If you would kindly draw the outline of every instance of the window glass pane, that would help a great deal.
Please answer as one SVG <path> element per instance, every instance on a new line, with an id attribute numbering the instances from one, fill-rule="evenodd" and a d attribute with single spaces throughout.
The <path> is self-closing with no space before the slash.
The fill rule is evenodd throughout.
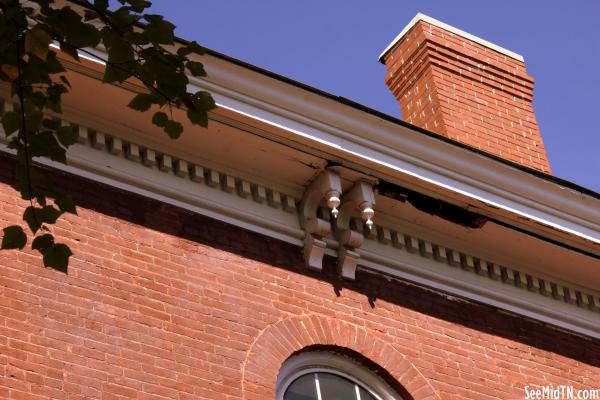
<path id="1" fill-rule="evenodd" d="M 340 376 L 328 373 L 318 373 L 319 384 L 321 391 L 322 400 L 356 400 L 355 384 L 352 382 Z"/>
<path id="2" fill-rule="evenodd" d="M 360 396 L 360 400 L 377 400 L 373 395 L 369 394 L 366 390 L 361 387 L 359 388 Z"/>
<path id="3" fill-rule="evenodd" d="M 312 373 L 300 377 L 293 382 L 288 388 L 284 396 L 284 400 L 318 400 L 316 392 L 315 377 Z"/>

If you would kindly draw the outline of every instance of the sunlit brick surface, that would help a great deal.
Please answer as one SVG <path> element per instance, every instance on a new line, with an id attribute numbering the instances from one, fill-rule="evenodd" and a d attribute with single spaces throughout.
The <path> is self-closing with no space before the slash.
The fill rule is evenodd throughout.
<path id="1" fill-rule="evenodd" d="M 313 345 L 339 346 L 355 352 L 386 370 L 395 384 L 403 386 L 414 399 L 522 399 L 524 385 L 563 384 L 583 388 L 597 388 L 600 374 L 600 343 L 551 329 L 538 323 L 497 311 L 491 307 L 452 299 L 409 284 L 358 271 L 356 282 L 344 282 L 335 277 L 335 260 L 327 259 L 324 274 L 306 272 L 300 248 L 156 202 L 79 178 L 54 176 L 56 182 L 63 182 L 79 201 L 79 215 L 62 219 L 52 231 L 74 250 L 69 276 L 43 268 L 40 256 L 28 251 L 0 251 L 0 398 L 36 400 L 47 399 L 273 399 L 275 380 L 282 362 L 295 351 Z M 2 155 L 0 159 L 0 219 L 2 226 L 19 221 L 25 204 L 10 186 L 14 163 Z"/>
<path id="2" fill-rule="evenodd" d="M 523 62 L 424 21 L 419 21 L 394 47 L 386 56 L 384 60 L 387 68 L 386 83 L 398 100 L 405 120 L 411 123 L 484 151 L 531 168 L 550 173 L 550 168 L 532 106 L 534 80 L 527 73 Z"/>

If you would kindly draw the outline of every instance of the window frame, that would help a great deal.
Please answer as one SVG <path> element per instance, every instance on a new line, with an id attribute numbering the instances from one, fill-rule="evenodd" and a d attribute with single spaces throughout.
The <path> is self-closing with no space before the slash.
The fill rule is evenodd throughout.
<path id="1" fill-rule="evenodd" d="M 402 397 L 393 390 L 384 380 L 364 366 L 349 358 L 332 352 L 320 351 L 303 352 L 292 357 L 285 362 L 280 371 L 277 380 L 276 389 L 276 400 L 284 400 L 284 395 L 288 388 L 295 380 L 304 375 L 322 372 L 337 375 L 353 382 L 366 390 L 378 400 L 402 400 Z"/>

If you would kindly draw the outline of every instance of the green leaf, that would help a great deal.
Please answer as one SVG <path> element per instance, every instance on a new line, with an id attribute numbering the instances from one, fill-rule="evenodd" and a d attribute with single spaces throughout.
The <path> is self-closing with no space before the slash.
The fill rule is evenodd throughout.
<path id="1" fill-rule="evenodd" d="M 3 233 L 4 233 L 1 246 L 2 249 L 23 249 L 27 243 L 27 239 L 26 235 L 23 230 L 20 226 L 10 226 L 3 229 Z"/>
<path id="2" fill-rule="evenodd" d="M 203 127 L 207 127 L 208 125 L 208 116 L 206 111 L 198 111 L 188 108 L 187 113 L 188 118 L 193 124 L 198 125 Z"/>
<path id="3" fill-rule="evenodd" d="M 44 118 L 42 123 L 43 127 L 44 127 L 48 129 L 56 130 L 60 128 L 61 124 L 59 120 L 50 118 Z"/>
<path id="4" fill-rule="evenodd" d="M 145 30 L 151 42 L 158 44 L 173 44 L 175 39 L 174 34 L 175 25 L 167 21 L 160 15 L 147 14 L 143 16 L 148 23 Z"/>
<path id="5" fill-rule="evenodd" d="M 168 122 L 168 118 L 167 114 L 161 111 L 157 111 L 153 116 L 152 121 L 153 124 L 160 127 L 165 127 L 166 123 Z"/>
<path id="6" fill-rule="evenodd" d="M 6 112 L 2 115 L 2 120 L 1 120 L 6 138 L 16 131 L 21 127 L 21 119 L 20 114 L 14 111 Z"/>
<path id="7" fill-rule="evenodd" d="M 179 122 L 171 120 L 167 120 L 165 124 L 164 129 L 168 136 L 173 139 L 177 139 L 181 134 L 183 131 L 183 126 Z"/>
<path id="8" fill-rule="evenodd" d="M 61 83 L 55 83 L 46 89 L 47 96 L 43 105 L 47 107 L 59 115 L 62 111 L 62 107 L 61 100 L 64 93 L 68 92 L 67 87 Z"/>
<path id="9" fill-rule="evenodd" d="M 95 47 L 99 43 L 100 39 L 100 35 L 98 29 L 92 25 L 85 23 L 81 22 L 69 27 L 70 28 L 67 32 L 66 40 L 72 45 L 79 48 L 90 47 Z"/>
<path id="10" fill-rule="evenodd" d="M 129 3 L 132 10 L 133 11 L 138 13 L 142 13 L 145 9 L 150 7 L 152 4 L 151 2 L 144 0 L 128 0 L 125 2 Z"/>
<path id="11" fill-rule="evenodd" d="M 41 92 L 37 91 L 35 92 L 34 92 L 29 95 L 29 99 L 38 109 L 42 109 L 44 105 L 46 102 L 46 95 Z"/>
<path id="12" fill-rule="evenodd" d="M 85 11 L 84 9 L 84 20 L 87 21 L 95 20 L 95 19 L 99 18 L 99 14 L 95 11 L 86 9 Z"/>
<path id="13" fill-rule="evenodd" d="M 13 81 L 17 79 L 19 75 L 18 70 L 19 72 L 19 70 L 16 65 L 6 64 L 2 64 L 1 69 L 4 74 L 8 77 L 10 81 Z"/>
<path id="14" fill-rule="evenodd" d="M 45 235 L 38 236 L 33 240 L 32 245 L 32 249 L 37 250 L 43 253 L 44 251 L 54 245 L 54 239 L 53 235 L 49 234 L 43 234 Z"/>
<path id="15" fill-rule="evenodd" d="M 113 42 L 113 43 L 109 49 L 108 54 L 109 55 L 108 62 L 114 64 L 123 64 L 134 61 L 134 53 L 130 46 L 126 42 L 121 40 L 118 40 Z"/>
<path id="16" fill-rule="evenodd" d="M 133 49 L 125 39 L 115 30 L 103 30 L 102 35 L 102 39 L 108 50 L 108 64 L 122 64 L 135 61 Z"/>
<path id="17" fill-rule="evenodd" d="M 189 61 L 186 63 L 186 67 L 194 77 L 201 77 L 206 76 L 206 73 L 202 63 L 194 61 Z"/>
<path id="18" fill-rule="evenodd" d="M 164 94 L 169 97 L 174 98 L 178 97 L 184 94 L 187 90 L 187 86 L 189 82 L 187 76 L 182 73 L 178 73 L 169 67 L 167 72 L 162 71 L 157 80 L 157 87 L 158 91 Z"/>
<path id="19" fill-rule="evenodd" d="M 188 118 L 193 124 L 207 127 L 208 123 L 208 111 L 215 107 L 214 101 L 209 93 L 204 91 L 200 91 L 191 95 L 187 94 L 184 98 L 184 101 L 187 107 L 187 114 Z"/>
<path id="20" fill-rule="evenodd" d="M 29 142 L 29 153 L 31 157 L 46 157 L 61 163 L 66 163 L 66 153 L 65 148 L 60 145 L 52 131 L 40 131 L 28 136 Z"/>
<path id="21" fill-rule="evenodd" d="M 195 104 L 205 110 L 208 111 L 216 107 L 216 104 L 209 92 L 203 91 L 199 91 L 194 94 L 195 100 Z"/>
<path id="22" fill-rule="evenodd" d="M 32 248 L 43 253 L 45 265 L 65 271 L 72 252 L 66 245 L 56 243 L 47 228 L 64 213 L 77 211 L 74 201 L 66 195 L 58 195 L 49 179 L 31 166 L 33 162 L 49 160 L 66 162 L 66 148 L 74 143 L 77 137 L 73 128 L 60 124 L 42 116 L 61 114 L 63 96 L 70 87 L 62 60 L 68 55 L 78 60 L 78 48 L 104 44 L 108 58 L 104 76 L 104 82 L 122 82 L 133 77 L 142 82 L 147 89 L 144 95 L 132 97 L 130 107 L 142 111 L 151 111 L 152 122 L 174 139 L 182 135 L 184 123 L 172 120 L 165 106 L 177 109 L 185 109 L 192 124 L 205 126 L 208 122 L 207 112 L 215 105 L 208 94 L 209 101 L 201 95 L 188 93 L 189 76 L 205 76 L 206 72 L 200 59 L 188 61 L 187 54 L 204 54 L 204 49 L 195 42 L 180 46 L 174 44 L 174 25 L 158 15 L 142 15 L 151 4 L 146 0 L 89 0 L 90 9 L 76 11 L 70 3 L 53 0 L 34 0 L 35 10 L 16 0 L 0 0 L 0 4 L 7 3 L 0 15 L 0 44 L 0 79 L 12 84 L 14 92 L 17 77 L 23 85 L 25 123 L 21 126 L 20 112 L 0 113 L 0 119 L 6 134 L 8 146 L 16 152 L 16 179 L 14 185 L 24 199 L 33 201 L 33 205 L 24 210 L 21 234 L 25 227 L 25 222 L 38 237 L 33 238 Z M 4 237 L 9 246 L 21 246 L 22 237 L 11 235 Z M 19 28 L 22 32 L 23 58 L 18 60 L 17 41 Z M 50 46 L 53 40 L 61 44 L 62 53 Z M 100 22 L 103 18 L 102 29 L 86 21 Z M 143 18 L 147 25 L 134 25 Z M 110 12 L 111 5 L 123 6 Z M 28 26 L 28 18 L 35 18 L 35 22 Z M 13 236 L 19 240 L 11 242 Z M 14 134 L 20 130 L 22 135 Z"/>
<path id="23" fill-rule="evenodd" d="M 143 93 L 137 95 L 132 99 L 128 105 L 128 107 L 138 111 L 147 111 L 151 106 L 154 102 L 156 96 L 149 94 Z"/>
<path id="24" fill-rule="evenodd" d="M 77 48 L 94 47 L 100 42 L 100 34 L 98 30 L 94 25 L 83 22 L 81 16 L 77 13 L 66 6 L 65 8 L 61 9 L 61 18 L 64 22 L 65 41 Z"/>
<path id="25" fill-rule="evenodd" d="M 122 82 L 128 79 L 132 74 L 127 69 L 113 66 L 112 64 L 107 64 L 105 70 L 103 78 L 103 82 L 107 83 L 118 82 Z"/>
<path id="26" fill-rule="evenodd" d="M 38 83 L 50 83 L 51 79 L 50 79 L 47 67 L 47 62 L 35 56 L 30 56 L 27 62 L 21 64 L 22 73 L 21 76 L 21 82 Z"/>
<path id="27" fill-rule="evenodd" d="M 33 108 L 26 110 L 25 121 L 25 126 L 28 132 L 36 131 L 42 127 L 43 115 L 37 108 Z"/>
<path id="28" fill-rule="evenodd" d="M 45 267 L 47 267 L 55 269 L 66 274 L 68 270 L 69 257 L 73 254 L 69 247 L 65 244 L 59 243 L 52 246 L 46 249 L 43 253 L 43 260 Z"/>
<path id="29" fill-rule="evenodd" d="M 74 214 L 77 214 L 75 203 L 71 197 L 72 196 L 70 196 L 66 194 L 58 194 L 55 198 L 55 202 L 58 207 L 59 207 L 60 211 L 64 213 L 66 212 Z"/>
<path id="30" fill-rule="evenodd" d="M 64 52 L 69 55 L 76 60 L 79 61 L 79 57 L 78 55 L 77 48 L 65 42 L 60 43 L 60 49 Z"/>
<path id="31" fill-rule="evenodd" d="M 115 11 L 113 11 L 109 18 L 112 20 L 112 25 L 117 27 L 117 31 L 121 32 L 132 27 L 132 25 L 139 21 L 141 16 L 134 14 L 130 12 L 130 7 L 121 7 Z"/>
<path id="32" fill-rule="evenodd" d="M 186 45 L 181 47 L 177 50 L 177 54 L 182 57 L 184 57 L 192 53 L 196 54 L 201 55 L 205 54 L 205 49 L 196 42 L 192 41 Z"/>
<path id="33" fill-rule="evenodd" d="M 63 146 L 68 147 L 72 145 L 76 142 L 78 138 L 78 134 L 72 126 L 62 126 L 57 129 L 57 136 L 60 142 Z"/>
<path id="34" fill-rule="evenodd" d="M 105 11 L 108 9 L 109 5 L 109 0 L 94 0 L 94 8 L 96 9 L 100 9 L 100 11 Z"/>
<path id="35" fill-rule="evenodd" d="M 127 32 L 123 35 L 125 39 L 133 44 L 142 46 L 147 44 L 150 42 L 146 33 L 145 32 L 141 32 L 133 31 L 134 30 Z"/>
<path id="36" fill-rule="evenodd" d="M 26 33 L 25 40 L 25 50 L 31 53 L 40 59 L 45 61 L 48 53 L 50 43 L 52 42 L 52 39 L 45 30 L 40 27 L 40 25 L 36 25 L 30 30 Z"/>
<path id="37" fill-rule="evenodd" d="M 52 74 L 63 72 L 66 72 L 66 70 L 62 64 L 57 57 L 56 52 L 52 50 L 51 49 L 48 53 L 45 65 L 47 73 Z"/>

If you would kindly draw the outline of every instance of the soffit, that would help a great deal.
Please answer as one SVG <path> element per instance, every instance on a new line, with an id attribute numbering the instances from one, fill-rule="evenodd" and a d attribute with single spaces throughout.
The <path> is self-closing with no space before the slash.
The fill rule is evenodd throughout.
<path id="1" fill-rule="evenodd" d="M 522 268 L 540 275 L 569 281 L 596 291 L 600 286 L 600 260 L 557 246 L 551 243 L 514 230 L 490 221 L 481 228 L 469 228 L 420 211 L 407 202 L 401 202 L 382 196 L 377 196 L 377 208 L 376 223 L 396 227 L 411 232 L 418 237 L 427 238 L 434 243 L 463 250 L 468 253 L 476 255 L 484 259 L 491 260 L 501 265 L 518 265 Z"/>
<path id="2" fill-rule="evenodd" d="M 254 134 L 312 155 L 318 155 L 325 160 L 343 164 L 368 175 L 373 174 L 397 184 L 410 185 L 427 194 L 436 196 L 508 223 L 591 253 L 600 254 L 600 200 L 556 181 L 546 180 L 490 158 L 411 128 L 360 110 L 355 109 L 328 96 L 322 96 L 219 57 L 202 57 L 211 80 L 194 80 L 192 86 L 210 91 L 220 106 L 213 112 L 213 119 L 220 122 L 231 123 Z M 155 130 L 143 116 L 139 115 L 121 126 L 154 137 Z M 81 64 L 69 63 L 70 68 L 90 76 L 101 77 L 103 66 L 85 61 Z M 162 138 L 161 144 L 175 153 L 190 148 L 188 140 L 202 142 L 202 139 L 188 137 L 175 143 Z M 123 101 L 108 105 L 109 109 L 99 111 L 119 114 L 127 100 L 126 94 Z M 125 88 L 138 92 L 140 87 L 127 83 Z M 300 160 L 310 169 L 316 165 L 312 161 Z M 82 102 L 73 102 L 74 110 L 82 106 Z M 190 127 L 192 133 L 200 128 Z M 101 117 L 96 123 L 105 123 Z M 83 99 L 88 100 L 84 92 Z"/>
<path id="3" fill-rule="evenodd" d="M 139 144 L 144 145 L 201 165 L 210 165 L 221 171 L 237 176 L 250 178 L 256 182 L 265 184 L 296 196 L 300 196 L 306 182 L 310 180 L 317 170 L 324 168 L 326 161 L 322 158 L 311 155 L 272 141 L 266 140 L 247 131 L 253 128 L 237 122 L 233 127 L 233 122 L 215 115 L 211 120 L 209 129 L 191 125 L 184 113 L 179 110 L 174 110 L 173 115 L 184 124 L 184 134 L 176 140 L 171 139 L 160 129 L 151 123 L 151 111 L 144 113 L 131 110 L 126 106 L 133 96 L 134 92 L 125 90 L 114 85 L 102 84 L 93 77 L 78 73 L 69 73 L 69 79 L 73 85 L 69 94 L 65 96 L 63 108 L 67 114 L 85 126 L 92 126 L 98 130 Z"/>

